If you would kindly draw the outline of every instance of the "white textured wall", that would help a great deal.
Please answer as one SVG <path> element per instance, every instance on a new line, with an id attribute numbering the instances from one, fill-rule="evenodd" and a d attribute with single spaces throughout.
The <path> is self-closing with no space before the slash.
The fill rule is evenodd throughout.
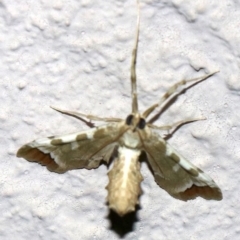
<path id="1" fill-rule="evenodd" d="M 48 239 L 52 240 L 101 239 L 118 239 L 122 236 L 126 239 L 178 239 L 205 240 L 240 239 L 240 187 L 240 75 L 239 70 L 240 58 L 240 2 L 232 0 L 200 0 L 196 1 L 186 0 L 141 0 L 141 27 L 137 71 L 140 108 L 144 109 L 159 98 L 168 86 L 184 78 L 192 78 L 219 69 L 220 73 L 189 90 L 176 101 L 157 123 L 170 123 L 189 117 L 205 116 L 207 120 L 185 125 L 168 141 L 191 161 L 210 175 L 222 189 L 224 198 L 220 202 L 197 199 L 186 203 L 173 198 L 157 186 L 146 164 L 142 163 L 142 172 L 144 179 L 142 186 L 144 193 L 140 199 L 141 208 L 137 213 L 135 221 L 108 218 L 108 209 L 105 203 L 107 179 L 107 168 L 103 165 L 95 170 L 85 170 L 71 171 L 63 175 L 51 173 L 40 166 L 15 157 L 18 148 L 25 143 L 40 137 L 72 132 L 88 128 L 83 123 L 57 113 L 50 109 L 48 105 L 103 116 L 112 116 L 125 118 L 131 109 L 129 72 L 132 49 L 135 35 L 136 9 L 135 0 L 111 1 L 89 0 L 1 0 L 0 5 L 0 122 L 0 150 L 1 154 L 0 169 L 0 240 Z M 112 224 L 116 230 L 110 230 Z"/>

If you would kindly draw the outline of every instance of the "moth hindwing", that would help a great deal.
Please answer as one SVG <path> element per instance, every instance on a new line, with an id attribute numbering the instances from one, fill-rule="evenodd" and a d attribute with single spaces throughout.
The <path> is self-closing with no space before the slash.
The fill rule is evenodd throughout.
<path id="1" fill-rule="evenodd" d="M 201 170 L 192 164 L 171 147 L 166 141 L 155 132 L 157 129 L 168 130 L 178 127 L 187 122 L 196 121 L 196 119 L 189 119 L 166 126 L 159 126 L 153 125 L 151 119 L 147 121 L 148 116 L 158 107 L 163 107 L 165 103 L 172 99 L 172 97 L 179 93 L 178 87 L 192 82 L 195 83 L 206 79 L 217 72 L 211 73 L 202 77 L 189 80 L 183 80 L 171 86 L 158 102 L 146 109 L 143 113 L 139 113 L 138 109 L 138 105 L 136 81 L 136 59 L 138 46 L 139 30 L 139 4 L 137 0 L 138 11 L 137 20 L 137 30 L 135 42 L 132 54 L 131 73 L 131 84 L 132 110 L 125 120 L 118 118 L 106 118 L 53 108 L 57 111 L 77 118 L 89 124 L 88 120 L 102 121 L 107 122 L 105 126 L 96 127 L 86 131 L 60 136 L 39 139 L 24 145 L 17 151 L 17 157 L 25 158 L 27 161 L 39 163 L 44 166 L 50 171 L 58 173 L 63 173 L 72 169 L 79 169 L 83 168 L 90 169 L 97 168 L 102 160 L 108 164 L 111 158 L 115 157 L 112 169 L 108 172 L 109 182 L 107 186 L 108 194 L 107 198 L 110 208 L 122 216 L 130 212 L 135 210 L 135 205 L 139 203 L 139 196 L 141 192 L 140 184 L 143 179 L 140 170 L 139 155 L 144 151 L 154 174 L 155 180 L 159 186 L 175 198 L 186 201 L 195 198 L 199 196 L 208 200 L 222 200 L 222 195 L 221 190 L 211 178 Z"/>

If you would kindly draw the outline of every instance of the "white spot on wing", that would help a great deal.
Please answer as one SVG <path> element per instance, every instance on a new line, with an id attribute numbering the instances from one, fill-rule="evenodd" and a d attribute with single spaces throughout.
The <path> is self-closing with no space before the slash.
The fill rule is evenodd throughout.
<path id="1" fill-rule="evenodd" d="M 79 146 L 80 145 L 76 142 L 72 142 L 71 145 L 71 149 L 74 150 L 78 148 Z"/>
<path id="2" fill-rule="evenodd" d="M 176 172 L 180 169 L 180 165 L 179 164 L 175 164 L 173 167 L 173 171 Z"/>

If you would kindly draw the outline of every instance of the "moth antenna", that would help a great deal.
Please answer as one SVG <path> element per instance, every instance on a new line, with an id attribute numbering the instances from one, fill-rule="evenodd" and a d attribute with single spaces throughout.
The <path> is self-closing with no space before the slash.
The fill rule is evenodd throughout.
<path id="1" fill-rule="evenodd" d="M 120 122 L 123 120 L 119 118 L 104 118 L 92 115 L 89 115 L 73 111 L 64 110 L 51 106 L 50 106 L 52 109 L 63 114 L 76 118 L 86 123 L 90 123 L 83 118 L 85 118 L 89 119 L 91 122 L 92 120 L 95 121 L 112 122 Z M 91 126 L 93 125 L 91 124 L 90 124 Z"/>
<path id="2" fill-rule="evenodd" d="M 137 0 L 137 29 L 136 33 L 135 44 L 132 53 L 131 70 L 131 82 L 132 106 L 132 112 L 133 114 L 138 113 L 138 103 L 137 94 L 136 77 L 136 63 L 138 46 L 139 36 L 140 15 L 140 8 L 139 1 Z"/>

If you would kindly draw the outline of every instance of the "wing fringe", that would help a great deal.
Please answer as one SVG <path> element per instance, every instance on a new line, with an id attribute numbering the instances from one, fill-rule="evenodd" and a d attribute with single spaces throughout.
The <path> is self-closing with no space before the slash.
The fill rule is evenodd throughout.
<path id="1" fill-rule="evenodd" d="M 187 189 L 183 192 L 178 192 L 180 193 L 176 196 L 175 197 L 184 201 L 195 199 L 197 197 L 201 197 L 207 200 L 215 200 L 219 201 L 222 200 L 222 193 L 220 189 L 216 187 L 217 188 L 213 188 L 208 186 L 204 186 L 200 187 L 195 185 L 192 185 L 191 187 Z"/>
<path id="2" fill-rule="evenodd" d="M 42 165 L 42 166 L 46 166 L 49 171 L 59 173 L 63 173 L 67 171 L 62 169 L 61 169 L 57 163 L 51 158 L 50 154 L 43 153 L 43 152 L 36 148 L 33 148 L 27 145 L 24 145 L 19 149 L 17 153 L 17 157 L 22 158 L 24 158 L 30 162 L 36 162 Z"/>

